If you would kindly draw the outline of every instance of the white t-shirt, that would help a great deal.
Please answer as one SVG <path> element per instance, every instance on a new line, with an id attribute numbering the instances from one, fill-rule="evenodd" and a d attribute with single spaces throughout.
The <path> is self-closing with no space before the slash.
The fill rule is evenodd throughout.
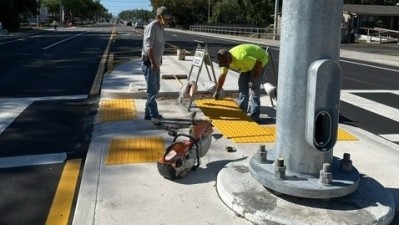
<path id="1" fill-rule="evenodd" d="M 152 49 L 154 55 L 155 63 L 159 66 L 161 65 L 162 57 L 164 50 L 165 40 L 164 29 L 159 23 L 158 24 L 156 19 L 146 26 L 146 27 L 144 31 L 143 44 L 142 55 L 145 56 L 148 49 Z"/>

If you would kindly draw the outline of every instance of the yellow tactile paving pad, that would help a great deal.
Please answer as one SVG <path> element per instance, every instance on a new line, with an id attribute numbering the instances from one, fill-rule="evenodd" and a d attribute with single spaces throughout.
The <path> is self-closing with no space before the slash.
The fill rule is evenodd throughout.
<path id="1" fill-rule="evenodd" d="M 100 105 L 98 121 L 101 122 L 109 122 L 120 121 L 131 120 L 137 118 L 137 112 L 135 103 L 134 99 L 110 99 L 108 100 L 104 100 L 100 101 Z"/>
<path id="2" fill-rule="evenodd" d="M 156 136 L 152 137 L 143 137 L 121 138 L 115 138 L 111 139 L 107 156 L 106 155 L 105 164 L 107 165 L 126 164 L 133 163 L 156 162 L 163 155 L 165 148 L 164 139 L 161 137 Z"/>
<path id="3" fill-rule="evenodd" d="M 358 138 L 357 138 L 353 135 L 340 128 L 338 128 L 337 140 L 340 141 L 351 141 L 358 140 Z"/>
<path id="4" fill-rule="evenodd" d="M 261 126 L 247 117 L 247 116 L 238 106 L 233 99 L 213 100 L 215 99 L 202 99 L 200 100 L 196 100 L 196 104 L 211 121 L 212 119 L 212 123 L 226 138 L 230 138 L 237 143 L 250 143 L 271 142 L 275 142 L 276 138 L 276 131 L 274 125 L 266 126 Z M 337 140 L 357 140 L 357 138 L 340 128 L 339 127 Z"/>
<path id="5" fill-rule="evenodd" d="M 264 129 L 251 119 L 247 117 L 246 113 L 242 112 L 233 99 L 213 100 L 215 99 L 203 99 L 199 100 L 195 100 L 197 105 L 210 120 L 212 120 L 212 124 L 227 138 L 232 138 L 233 141 L 238 142 L 260 142 L 260 139 L 264 139 L 264 137 L 270 137 L 270 133 L 268 133 L 268 130 Z"/>
<path id="6" fill-rule="evenodd" d="M 237 137 L 231 139 L 236 143 L 256 143 L 271 142 L 275 142 L 276 140 L 276 133 L 275 126 L 273 125 L 267 125 L 269 126 L 264 126 L 260 128 L 266 133 L 261 135 L 255 136 L 257 135 L 253 135 L 246 137 Z"/>

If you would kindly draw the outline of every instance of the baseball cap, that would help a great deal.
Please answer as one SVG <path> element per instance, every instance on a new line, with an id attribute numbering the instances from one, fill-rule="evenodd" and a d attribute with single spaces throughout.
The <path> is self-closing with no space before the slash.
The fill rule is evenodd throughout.
<path id="1" fill-rule="evenodd" d="M 229 67 L 229 60 L 231 56 L 230 55 L 230 54 L 227 49 L 222 49 L 218 51 L 217 56 L 218 61 L 219 65 L 219 67 Z"/>
<path id="2" fill-rule="evenodd" d="M 171 14 L 169 10 L 166 7 L 162 6 L 158 8 L 157 11 L 157 16 L 161 16 L 165 18 L 169 19 L 171 18 Z"/>

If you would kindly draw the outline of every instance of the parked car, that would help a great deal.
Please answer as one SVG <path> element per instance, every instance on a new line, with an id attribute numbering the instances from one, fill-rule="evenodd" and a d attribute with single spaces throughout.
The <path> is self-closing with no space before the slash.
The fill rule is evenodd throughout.
<path id="1" fill-rule="evenodd" d="M 135 27 L 137 29 L 144 29 L 144 24 L 142 20 L 138 20 L 137 22 L 136 20 Z"/>

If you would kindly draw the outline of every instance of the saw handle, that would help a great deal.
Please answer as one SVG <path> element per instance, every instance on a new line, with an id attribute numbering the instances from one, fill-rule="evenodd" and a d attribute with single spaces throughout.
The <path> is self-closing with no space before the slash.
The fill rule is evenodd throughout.
<path id="1" fill-rule="evenodd" d="M 178 134 L 174 137 L 173 142 L 176 142 L 177 138 L 181 136 L 189 138 L 191 141 L 192 145 L 194 145 L 196 149 L 197 161 L 197 165 L 195 165 L 195 168 L 198 168 L 200 165 L 199 148 L 198 143 L 197 145 L 198 140 L 196 140 L 193 136 L 186 134 L 185 134 L 181 133 L 183 134 Z M 165 153 L 164 156 L 172 149 L 167 148 Z M 191 145 L 190 148 L 192 147 Z"/>

